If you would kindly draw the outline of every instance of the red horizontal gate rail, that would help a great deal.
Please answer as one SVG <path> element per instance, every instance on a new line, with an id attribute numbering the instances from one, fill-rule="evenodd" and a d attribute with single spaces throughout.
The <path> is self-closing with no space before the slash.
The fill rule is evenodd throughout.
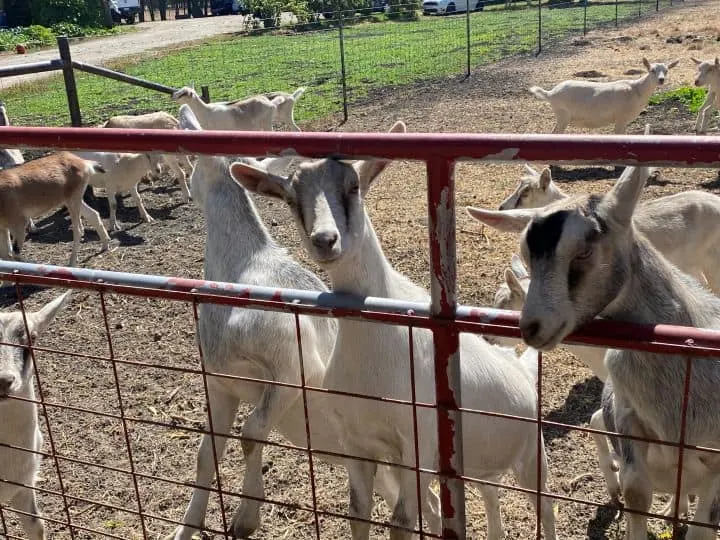
<path id="1" fill-rule="evenodd" d="M 310 315 L 356 318 L 432 330 L 435 344 L 436 404 L 388 399 L 384 401 L 437 409 L 440 495 L 443 521 L 442 538 L 465 538 L 464 481 L 478 481 L 462 476 L 462 430 L 460 412 L 512 417 L 487 411 L 471 411 L 460 408 L 459 377 L 459 332 L 518 336 L 518 313 L 456 305 L 454 165 L 457 160 L 534 161 L 578 164 L 640 164 L 704 167 L 720 167 L 720 139 L 712 137 L 520 135 L 198 132 L 139 130 L 4 127 L 0 129 L 0 147 L 28 147 L 114 151 L 149 151 L 264 156 L 293 151 L 301 156 L 357 158 L 371 156 L 392 159 L 420 160 L 427 163 L 431 278 L 431 301 L 429 305 L 384 299 L 351 297 L 193 280 L 0 261 L 0 277 L 17 283 L 92 289 L 104 294 L 108 292 L 189 301 L 194 304 L 208 302 Z M 720 331 L 659 325 L 643 326 L 595 320 L 568 338 L 568 342 L 698 356 L 720 356 Z M 538 385 L 538 418 L 515 418 L 537 423 L 539 440 L 543 424 L 588 432 L 601 433 L 596 430 L 542 420 L 540 375 Z M 549 493 L 541 493 L 538 485 L 537 497 L 545 496 L 591 504 L 598 504 Z M 694 447 L 675 442 L 652 441 L 685 449 Z M 331 514 L 318 510 L 313 497 L 313 508 L 318 538 L 317 514 Z M 124 421 L 143 421 L 125 417 L 121 401 L 119 418 Z M 302 384 L 303 391 L 331 392 Z M 138 497 L 138 516 L 145 517 Z M 143 474 L 130 470 L 134 480 Z M 516 490 L 513 486 L 484 482 Z M 218 486 L 218 495 L 229 493 Z M 308 454 L 321 453 L 309 447 Z M 53 448 L 51 457 L 60 459 Z M 110 355 L 109 362 L 121 362 Z M 68 528 L 73 529 L 67 512 Z M 677 518 L 674 523 L 688 523 Z M 420 472 L 417 462 L 413 470 Z"/>

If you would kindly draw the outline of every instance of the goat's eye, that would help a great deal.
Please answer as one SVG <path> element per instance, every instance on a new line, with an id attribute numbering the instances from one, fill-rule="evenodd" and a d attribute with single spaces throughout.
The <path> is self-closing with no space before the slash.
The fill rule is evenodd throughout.
<path id="1" fill-rule="evenodd" d="M 585 249 L 576 256 L 576 260 L 583 260 L 587 259 L 592 255 L 593 251 L 591 247 L 586 247 Z"/>

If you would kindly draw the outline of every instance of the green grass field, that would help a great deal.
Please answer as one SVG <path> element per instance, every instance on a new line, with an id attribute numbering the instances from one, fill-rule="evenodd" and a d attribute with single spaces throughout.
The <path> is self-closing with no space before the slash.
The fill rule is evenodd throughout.
<path id="1" fill-rule="evenodd" d="M 321 118 L 342 110 L 338 29 L 303 33 L 279 32 L 212 40 L 192 47 L 147 54 L 140 58 L 129 58 L 114 67 L 130 74 L 175 87 L 191 84 L 210 86 L 212 100 L 235 98 L 273 90 L 293 90 L 298 86 L 308 86 L 309 90 L 297 106 L 298 121 Z M 376 92 L 464 74 L 466 64 L 466 22 L 464 14 L 447 17 L 424 17 L 412 22 L 367 22 L 344 28 L 348 96 L 351 103 L 372 99 Z M 470 14 L 471 65 L 475 66 L 488 63 L 510 55 L 537 50 L 537 8 L 525 9 L 496 9 Z M 168 96 L 90 75 L 77 74 L 83 121 L 92 125 L 114 114 L 176 108 Z M 56 76 L 37 83 L 0 92 L 15 123 L 19 125 L 63 125 L 69 122 L 62 77 Z M 576 6 L 562 9 L 542 9 L 544 47 L 569 35 L 582 34 L 584 9 Z M 591 5 L 587 9 L 587 28 L 615 22 L 616 5 Z M 621 4 L 617 7 L 620 20 L 637 17 L 639 4 Z M 654 9 L 655 3 L 642 5 Z"/>

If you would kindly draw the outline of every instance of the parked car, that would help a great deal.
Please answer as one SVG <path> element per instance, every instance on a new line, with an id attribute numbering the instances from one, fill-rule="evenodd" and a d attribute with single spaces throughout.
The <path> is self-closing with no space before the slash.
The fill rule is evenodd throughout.
<path id="1" fill-rule="evenodd" d="M 238 0 L 212 0 L 211 5 L 211 11 L 213 16 L 221 15 L 242 14 L 247 13 L 247 10 L 242 2 Z"/>
<path id="2" fill-rule="evenodd" d="M 125 20 L 129 24 L 135 23 L 141 10 L 140 0 L 116 0 L 116 4 L 122 20 Z"/>
<path id="3" fill-rule="evenodd" d="M 436 15 L 449 14 L 460 12 L 467 12 L 468 0 L 423 0 L 423 14 L 427 15 L 438 14 Z M 470 6 L 472 11 L 483 11 L 485 6 L 501 4 L 505 4 L 505 0 L 469 0 Z M 524 1 L 526 0 L 509 0 L 512 2 Z"/>
<path id="4" fill-rule="evenodd" d="M 119 7 L 116 0 L 109 0 L 109 6 L 113 23 L 116 24 L 120 24 L 122 21 L 122 16 L 120 12 Z"/>

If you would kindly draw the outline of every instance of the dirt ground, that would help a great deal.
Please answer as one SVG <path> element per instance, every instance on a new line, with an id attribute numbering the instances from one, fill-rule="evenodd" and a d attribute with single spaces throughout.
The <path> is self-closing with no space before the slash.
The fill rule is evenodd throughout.
<path id="1" fill-rule="evenodd" d="M 189 499 L 190 488 L 146 477 L 157 476 L 177 482 L 193 482 L 198 435 L 181 427 L 202 428 L 206 420 L 202 377 L 165 369 L 175 366 L 196 369 L 199 362 L 191 304 L 113 295 L 104 297 L 109 315 L 107 331 L 101 316 L 101 298 L 96 293 L 76 292 L 71 304 L 40 341 L 40 346 L 145 365 L 117 364 L 116 374 L 110 361 L 39 351 L 38 366 L 55 448 L 61 459 L 44 458 L 39 487 L 57 493 L 59 467 L 77 540 L 109 534 L 126 539 L 143 538 L 143 526 L 149 538 L 161 538 L 174 527 L 160 518 L 179 520 Z M 357 111 L 342 131 L 385 131 L 397 118 L 406 121 L 410 131 L 461 132 L 548 132 L 554 124 L 550 108 L 527 93 L 528 85 L 546 86 L 592 68 L 613 79 L 640 67 L 643 54 L 653 61 L 682 60 L 669 79 L 670 88 L 693 83 L 691 55 L 710 58 L 720 54 L 719 0 L 689 3 L 619 31 L 590 34 L 585 45 L 564 44 L 538 57 L 513 58 L 476 71 L 468 81 L 430 84 L 398 99 L 387 97 Z M 205 221 L 195 205 L 182 205 L 179 190 L 165 177 L 140 190 L 154 224 L 141 223 L 130 198 L 118 215 L 124 230 L 114 234 L 114 247 L 100 254 L 97 236 L 91 231 L 81 249 L 80 262 L 87 267 L 196 278 L 202 277 Z M 516 246 L 515 236 L 490 231 L 490 246 L 480 239 L 479 229 L 461 210 L 466 205 L 496 207 L 515 185 L 523 167 L 517 165 L 460 164 L 457 173 L 459 296 L 463 304 L 488 305 Z M 392 165 L 367 201 L 370 214 L 387 256 L 396 268 L 428 287 L 425 175 L 420 164 L 399 162 Z M 559 351 L 546 355 L 543 373 L 543 417 L 572 425 L 585 425 L 599 405 L 600 382 L 569 353 Z M 601 503 L 608 501 L 591 438 L 569 430 L 545 429 L 550 465 L 549 491 Z M 267 498 L 307 506 L 312 502 L 306 454 L 267 447 L 264 459 Z M 613 519 L 614 510 L 560 502 L 557 507 L 558 536 L 564 539 L 614 539 L 622 536 L 624 522 Z M 71 235 L 64 211 L 38 221 L 40 232 L 30 237 L 25 254 L 29 260 L 65 265 L 69 256 Z M 278 505 L 265 505 L 259 539 L 299 539 L 315 537 L 312 513 Z M 647 186 L 645 199 L 691 189 L 720 192 L 717 170 L 666 169 L 661 182 Z M 646 121 L 659 133 L 692 133 L 694 118 L 680 105 L 651 106 L 630 128 L 640 134 Z M 605 191 L 616 176 L 611 168 L 555 168 L 554 177 L 567 192 Z M 343 470 L 316 462 L 317 494 L 320 508 L 346 513 L 346 478 Z M 502 491 L 502 508 L 508 538 L 531 539 L 535 515 L 524 498 Z M 307 263 L 285 206 L 259 201 L 259 211 L 278 241 Z M 244 469 L 239 443 L 232 441 L 221 467 L 223 489 L 238 493 Z M 471 538 L 485 538 L 485 517 L 479 494 L 468 489 L 468 533 Z M 320 517 L 321 538 L 349 538 L 349 526 L 340 520 Z M 65 520 L 62 497 L 47 492 L 39 497 L 48 519 Z M 213 529 L 223 528 L 217 495 L 212 495 L 206 524 Z M 51 297 L 53 293 L 26 288 L 27 305 L 33 309 Z M 15 514 L 5 509 L 3 518 L 10 534 L 20 535 Z M 49 523 L 50 538 L 71 538 L 67 527 Z M 129 473 L 126 428 L 136 472 L 142 475 L 135 485 Z M 143 520 L 114 507 L 138 510 L 137 489 L 141 508 L 152 517 Z M 229 519 L 238 502 L 237 497 L 224 496 Z M 127 427 L 118 417 L 118 397 L 123 401 Z M 169 422 L 173 427 L 157 427 L 132 420 Z M 16 297 L 6 288 L 3 305 L 12 306 Z M 388 519 L 387 510 L 380 504 L 374 517 Z M 591 474 L 573 487 L 569 481 L 585 472 Z M 327 129 L 331 124 L 319 122 L 304 128 Z M 655 533 L 666 528 L 663 522 L 651 523 Z M 98 207 L 107 219 L 107 206 L 102 198 Z M 682 43 L 667 43 L 667 38 L 681 36 Z M 243 418 L 240 413 L 234 430 L 237 435 Z M 372 537 L 388 537 L 379 528 Z M 114 470 L 102 470 L 90 464 L 101 464 Z M 44 449 L 50 451 L 47 428 Z M 717 135 L 717 116 L 711 132 Z"/>

